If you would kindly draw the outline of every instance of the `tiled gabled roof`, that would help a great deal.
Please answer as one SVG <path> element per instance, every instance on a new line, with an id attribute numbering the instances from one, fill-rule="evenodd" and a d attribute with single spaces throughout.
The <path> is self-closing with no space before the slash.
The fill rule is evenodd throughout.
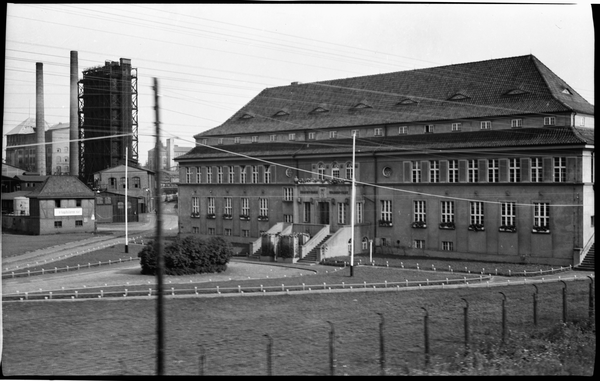
<path id="1" fill-rule="evenodd" d="M 284 86 L 265 89 L 224 123 L 195 137 L 217 136 L 275 131 L 316 129 L 394 123 L 408 123 L 512 115 L 557 113 L 574 111 L 586 114 L 594 114 L 594 107 L 532 55 L 521 56 L 423 69 Z M 289 110 L 289 115 L 272 118 L 281 109 Z M 454 101 L 448 99 L 457 94 L 464 94 L 467 98 Z M 327 105 L 328 112 L 312 112 L 323 104 Z M 370 108 L 356 108 L 356 104 L 368 102 Z M 400 104 L 406 98 L 418 103 Z M 566 87 L 573 95 L 562 93 Z M 253 118 L 242 118 L 247 114 L 252 114 Z M 516 90 L 518 94 L 509 95 Z"/>
<path id="2" fill-rule="evenodd" d="M 594 144 L 593 129 L 587 128 L 559 127 L 549 127 L 545 128 L 526 128 L 520 129 L 442 133 L 387 136 L 383 138 L 362 138 L 356 140 L 356 151 L 362 153 L 389 152 L 418 152 L 422 150 L 449 150 L 512 147 L 578 145 Z M 283 143 L 262 143 L 209 146 L 199 145 L 185 155 L 179 156 L 174 160 L 179 161 L 239 157 L 270 157 L 300 155 L 347 154 L 352 152 L 352 139 L 337 139 L 335 140 L 318 140 L 305 142 Z"/>
<path id="3" fill-rule="evenodd" d="M 48 176 L 45 182 L 40 187 L 29 194 L 28 198 L 39 198 L 43 199 L 48 198 L 94 198 L 95 193 L 75 176 Z"/>
<path id="4" fill-rule="evenodd" d="M 36 118 L 32 118 L 30 117 L 25 120 L 18 125 L 7 133 L 5 135 L 27 134 L 36 133 Z M 46 132 L 50 128 L 47 122 L 44 122 L 44 128 Z"/>

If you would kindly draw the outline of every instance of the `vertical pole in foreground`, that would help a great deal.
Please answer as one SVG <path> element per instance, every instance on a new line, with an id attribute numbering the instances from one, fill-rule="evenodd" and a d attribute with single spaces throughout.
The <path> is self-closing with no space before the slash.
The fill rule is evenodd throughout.
<path id="1" fill-rule="evenodd" d="M 353 140 L 352 163 L 352 177 L 351 200 L 351 243 L 350 266 L 350 276 L 353 277 L 354 257 L 354 246 L 355 214 L 355 205 L 356 201 L 355 200 L 356 196 L 355 191 L 355 142 L 356 134 L 357 133 L 353 132 Z"/>
<path id="2" fill-rule="evenodd" d="M 128 205 L 129 207 L 128 198 L 128 169 L 127 171 L 128 163 L 128 147 L 126 147 L 125 150 L 125 253 L 128 253 Z"/>
<path id="3" fill-rule="evenodd" d="M 160 192 L 160 128 L 158 98 L 158 83 L 156 78 L 154 78 L 156 129 L 155 158 L 155 187 L 156 191 L 155 195 L 156 201 L 155 205 L 156 215 L 156 232 L 155 249 L 157 257 L 157 375 L 160 376 L 164 375 L 164 325 L 163 286 L 163 276 L 164 260 L 162 254 L 162 218 Z"/>

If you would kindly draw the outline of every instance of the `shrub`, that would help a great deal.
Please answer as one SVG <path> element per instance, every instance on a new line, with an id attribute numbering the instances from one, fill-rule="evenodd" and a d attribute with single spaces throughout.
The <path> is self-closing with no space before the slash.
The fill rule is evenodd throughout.
<path id="1" fill-rule="evenodd" d="M 213 237 L 207 240 L 203 240 L 196 237 L 190 236 L 183 238 L 178 238 L 169 245 L 165 246 L 163 250 L 164 266 L 164 273 L 167 275 L 180 275 L 206 273 L 222 272 L 227 269 L 227 264 L 234 253 L 231 245 L 220 237 Z M 142 274 L 155 275 L 157 270 L 156 252 L 154 242 L 150 242 L 139 253 Z"/>

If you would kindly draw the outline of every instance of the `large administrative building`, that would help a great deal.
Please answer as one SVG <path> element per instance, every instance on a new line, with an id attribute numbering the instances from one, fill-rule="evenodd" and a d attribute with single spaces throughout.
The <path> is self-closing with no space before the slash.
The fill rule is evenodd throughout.
<path id="1" fill-rule="evenodd" d="M 384 74 L 291 85 L 265 89 L 220 126 L 196 135 L 196 147 L 176 159 L 180 168 L 179 203 L 181 235 L 220 236 L 254 254 L 264 236 L 301 236 L 296 253 L 300 260 L 315 260 L 348 254 L 351 234 L 351 176 L 356 178 L 354 253 L 374 251 L 378 253 L 524 263 L 542 263 L 578 266 L 594 244 L 594 107 L 533 55 L 522 56 Z"/>

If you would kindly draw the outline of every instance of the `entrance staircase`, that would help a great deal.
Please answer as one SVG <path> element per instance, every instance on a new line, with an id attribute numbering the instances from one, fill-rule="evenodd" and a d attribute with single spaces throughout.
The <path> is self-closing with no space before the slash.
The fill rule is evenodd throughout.
<path id="1" fill-rule="evenodd" d="M 585 256 L 582 262 L 578 265 L 574 267 L 574 270 L 583 271 L 595 271 L 594 247 L 594 245 L 596 244 L 592 244 L 588 252 Z"/>
<path id="2" fill-rule="evenodd" d="M 328 240 L 331 236 L 332 235 L 326 235 L 323 240 L 318 244 L 304 257 L 298 260 L 298 262 L 303 263 L 313 263 L 317 262 L 317 254 L 321 249 L 321 245 Z"/>

